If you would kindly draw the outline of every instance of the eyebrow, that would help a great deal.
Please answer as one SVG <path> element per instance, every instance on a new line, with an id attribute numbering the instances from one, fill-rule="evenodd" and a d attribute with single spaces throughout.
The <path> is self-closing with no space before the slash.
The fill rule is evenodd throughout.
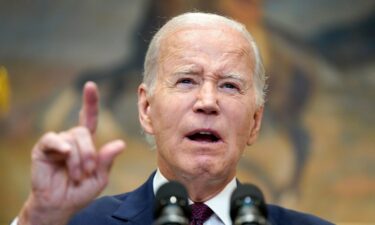
<path id="1" fill-rule="evenodd" d="M 189 74 L 190 75 L 195 75 L 195 76 L 199 75 L 202 71 L 203 69 L 195 64 L 190 64 L 188 65 L 184 65 L 177 68 L 172 74 L 178 76 Z M 246 83 L 246 81 L 242 75 L 239 73 L 233 72 L 231 73 L 221 73 L 218 75 L 219 79 L 232 79 L 240 81 L 238 82 Z"/>
<path id="2" fill-rule="evenodd" d="M 229 79 L 227 78 L 232 79 L 239 80 L 241 82 L 246 83 L 245 79 L 244 78 L 244 77 L 237 73 L 227 73 L 229 74 L 224 74 L 220 75 L 220 78 L 223 79 Z"/>
<path id="3" fill-rule="evenodd" d="M 194 73 L 199 73 L 202 69 L 198 67 L 199 66 L 192 64 L 188 64 L 190 65 L 184 65 L 177 68 L 176 69 L 174 73 L 175 74 L 180 74 L 191 73 L 196 74 Z"/>

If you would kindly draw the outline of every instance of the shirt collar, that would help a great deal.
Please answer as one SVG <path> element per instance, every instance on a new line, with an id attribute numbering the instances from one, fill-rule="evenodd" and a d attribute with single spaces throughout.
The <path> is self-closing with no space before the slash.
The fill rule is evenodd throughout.
<path id="1" fill-rule="evenodd" d="M 237 186 L 236 178 L 233 178 L 220 193 L 215 196 L 204 203 L 211 208 L 217 217 L 225 224 L 231 224 L 230 213 L 229 215 L 230 205 L 230 198 L 232 193 Z M 158 168 L 154 177 L 153 182 L 153 186 L 154 194 L 156 194 L 156 192 L 163 184 L 168 182 L 168 181 L 161 173 Z M 189 198 L 189 202 L 192 203 L 192 202 Z"/>
<path id="2" fill-rule="evenodd" d="M 216 216 L 218 216 L 224 224 L 232 224 L 229 212 L 230 210 L 230 198 L 232 193 L 235 189 L 237 185 L 236 179 L 234 177 L 220 193 L 207 201 L 204 203 L 212 209 Z"/>
<path id="3" fill-rule="evenodd" d="M 153 189 L 155 196 L 157 191 L 163 184 L 164 184 L 168 182 L 168 181 L 161 173 L 159 169 L 158 168 L 154 176 L 153 181 Z"/>

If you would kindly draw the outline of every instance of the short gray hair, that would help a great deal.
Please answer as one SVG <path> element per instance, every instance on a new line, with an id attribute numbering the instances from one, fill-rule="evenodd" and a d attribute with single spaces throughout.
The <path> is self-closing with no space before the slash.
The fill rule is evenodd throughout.
<path id="1" fill-rule="evenodd" d="M 261 106 L 265 103 L 266 80 L 265 70 L 263 64 L 258 48 L 251 34 L 247 30 L 244 25 L 232 19 L 218 15 L 209 13 L 195 12 L 188 12 L 175 17 L 168 21 L 153 37 L 149 45 L 145 58 L 144 67 L 143 82 L 149 89 L 149 94 L 152 96 L 155 86 L 158 68 L 158 59 L 160 51 L 161 40 L 166 37 L 169 33 L 174 31 L 178 28 L 189 25 L 211 25 L 215 23 L 222 23 L 241 33 L 243 36 L 249 43 L 252 48 L 255 60 L 254 75 L 254 81 L 257 106 Z"/>

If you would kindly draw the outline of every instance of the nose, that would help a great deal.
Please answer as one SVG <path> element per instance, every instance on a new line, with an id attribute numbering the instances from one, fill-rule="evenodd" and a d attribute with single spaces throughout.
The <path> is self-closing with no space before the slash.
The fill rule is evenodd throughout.
<path id="1" fill-rule="evenodd" d="M 194 112 L 207 114 L 212 115 L 217 115 L 219 112 L 218 97 L 217 93 L 216 86 L 213 84 L 206 82 L 199 89 L 197 93 L 197 99 L 193 107 Z"/>

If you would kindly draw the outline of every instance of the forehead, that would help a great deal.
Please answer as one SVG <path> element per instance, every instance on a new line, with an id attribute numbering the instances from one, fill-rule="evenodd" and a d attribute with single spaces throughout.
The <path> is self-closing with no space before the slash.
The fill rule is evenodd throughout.
<path id="1" fill-rule="evenodd" d="M 186 25 L 172 30 L 166 33 L 164 38 L 160 42 L 160 55 L 165 56 L 170 54 L 177 55 L 180 53 L 186 54 L 191 50 L 195 51 L 195 54 L 205 51 L 208 53 L 215 53 L 219 54 L 234 53 L 238 54 L 242 56 L 246 55 L 251 59 L 253 59 L 253 52 L 249 42 L 242 33 L 226 25 L 220 24 L 214 24 L 210 25 Z"/>

